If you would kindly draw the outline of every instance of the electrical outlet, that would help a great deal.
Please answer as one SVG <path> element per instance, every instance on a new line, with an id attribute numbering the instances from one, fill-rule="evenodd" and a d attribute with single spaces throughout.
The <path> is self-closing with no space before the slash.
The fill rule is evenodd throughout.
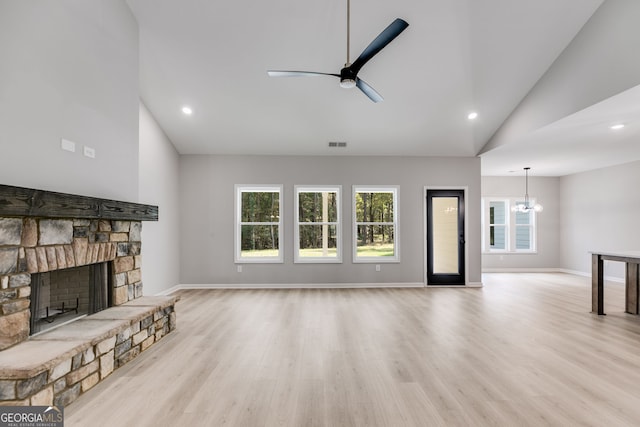
<path id="1" fill-rule="evenodd" d="M 378 263 L 376 266 L 375 264 L 375 270 L 376 272 L 380 272 L 381 271 L 381 267 Z"/>
<path id="2" fill-rule="evenodd" d="M 84 156 L 91 158 L 95 158 L 96 156 L 95 149 L 91 147 L 85 146 L 84 147 Z"/>
<path id="3" fill-rule="evenodd" d="M 238 265 L 237 267 L 237 271 L 238 273 L 242 273 L 243 269 L 242 265 Z"/>
<path id="4" fill-rule="evenodd" d="M 75 152 L 76 146 L 76 145 L 74 142 L 61 138 L 61 149 L 67 151 L 71 152 Z"/>

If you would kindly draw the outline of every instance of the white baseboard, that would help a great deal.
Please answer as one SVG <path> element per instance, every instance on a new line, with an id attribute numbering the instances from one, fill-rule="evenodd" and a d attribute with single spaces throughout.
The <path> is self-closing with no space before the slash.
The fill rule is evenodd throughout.
<path id="1" fill-rule="evenodd" d="M 559 268 L 483 268 L 481 273 L 552 273 L 563 272 L 563 270 Z"/>
<path id="2" fill-rule="evenodd" d="M 580 271 L 565 269 L 561 269 L 561 272 L 569 274 L 572 274 L 585 277 L 591 277 L 591 273 L 584 272 Z M 625 283 L 625 279 L 615 276 L 604 276 L 604 280 L 616 283 Z"/>
<path id="3" fill-rule="evenodd" d="M 559 268 L 485 268 L 481 271 L 484 273 L 563 273 L 581 276 L 584 277 L 591 277 L 591 273 L 574 270 Z M 618 283 L 625 283 L 625 279 L 620 277 L 612 276 L 605 276 L 604 279 L 611 282 Z"/>
<path id="4" fill-rule="evenodd" d="M 564 269 L 560 269 L 559 271 L 563 273 L 569 274 L 586 277 L 591 277 L 591 273 L 584 272 L 576 270 Z"/>
<path id="5" fill-rule="evenodd" d="M 172 287 L 155 294 L 155 296 L 167 296 L 172 294 L 181 289 L 181 285 L 177 285 Z"/>
<path id="6" fill-rule="evenodd" d="M 302 283 L 285 284 L 287 283 L 267 284 L 180 284 L 164 291 L 157 295 L 169 295 L 177 291 L 185 289 L 344 289 L 367 288 L 423 288 L 425 283 L 410 282 L 405 283 L 310 283 L 306 284 Z"/>
<path id="7" fill-rule="evenodd" d="M 483 287 L 483 286 L 482 282 L 470 282 L 465 285 L 453 284 L 430 285 L 426 285 L 426 288 L 447 288 L 456 289 L 475 288 L 479 288 Z"/>
<path id="8" fill-rule="evenodd" d="M 477 288 L 483 287 L 483 283 L 481 282 L 471 282 L 467 283 L 466 287 L 470 287 Z"/>

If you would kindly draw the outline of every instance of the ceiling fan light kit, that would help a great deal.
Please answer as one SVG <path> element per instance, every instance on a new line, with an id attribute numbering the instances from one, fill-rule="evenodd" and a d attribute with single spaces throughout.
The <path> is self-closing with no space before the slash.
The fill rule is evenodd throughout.
<path id="1" fill-rule="evenodd" d="M 392 41 L 410 25 L 400 17 L 396 19 L 374 39 L 353 63 L 350 63 L 350 0 L 347 0 L 347 59 L 344 68 L 341 69 L 340 74 L 302 71 L 291 71 L 269 70 L 268 74 L 270 77 L 333 76 L 340 78 L 340 87 L 347 89 L 357 87 L 370 99 L 375 103 L 383 101 L 383 97 L 378 93 L 369 85 L 357 76 L 361 68 L 371 59 Z"/>
<path id="2" fill-rule="evenodd" d="M 342 80 L 341 78 L 340 85 L 341 87 L 347 89 L 351 89 L 357 86 L 356 80 L 348 78 L 343 78 Z"/>

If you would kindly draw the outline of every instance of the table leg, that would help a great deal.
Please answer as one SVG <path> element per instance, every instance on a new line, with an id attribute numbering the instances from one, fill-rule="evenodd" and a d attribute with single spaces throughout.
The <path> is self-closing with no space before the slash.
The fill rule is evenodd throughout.
<path id="1" fill-rule="evenodd" d="M 604 276 L 603 261 L 600 255 L 596 254 L 592 254 L 592 312 L 596 312 L 599 315 L 604 315 L 604 303 L 603 299 L 604 295 Z"/>
<path id="2" fill-rule="evenodd" d="M 627 262 L 626 265 L 625 290 L 626 294 L 625 300 L 626 308 L 626 312 L 632 314 L 638 314 L 638 294 L 639 272 L 639 265 L 634 263 Z"/>

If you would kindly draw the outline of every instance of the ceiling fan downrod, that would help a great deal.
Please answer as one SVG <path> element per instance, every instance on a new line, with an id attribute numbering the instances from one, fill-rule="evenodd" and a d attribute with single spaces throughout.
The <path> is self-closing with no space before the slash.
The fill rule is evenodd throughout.
<path id="1" fill-rule="evenodd" d="M 344 67 L 340 73 L 340 87 L 347 89 L 353 89 L 356 85 L 356 78 L 355 73 L 350 72 L 350 65 L 351 67 L 350 58 L 350 0 L 347 0 L 347 40 L 346 61 Z"/>

